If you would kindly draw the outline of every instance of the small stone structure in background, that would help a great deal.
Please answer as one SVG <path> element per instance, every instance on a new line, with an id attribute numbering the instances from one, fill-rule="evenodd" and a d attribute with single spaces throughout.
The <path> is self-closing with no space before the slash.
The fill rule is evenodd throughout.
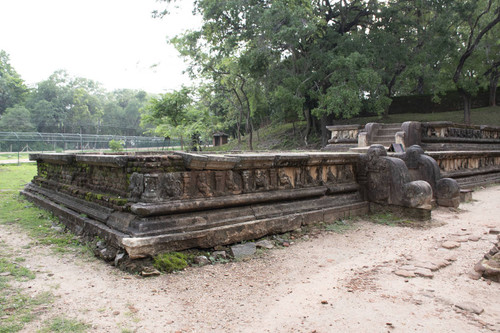
<path id="1" fill-rule="evenodd" d="M 217 132 L 213 134 L 213 146 L 220 146 L 228 143 L 228 138 L 229 136 L 225 133 L 221 132 Z"/>

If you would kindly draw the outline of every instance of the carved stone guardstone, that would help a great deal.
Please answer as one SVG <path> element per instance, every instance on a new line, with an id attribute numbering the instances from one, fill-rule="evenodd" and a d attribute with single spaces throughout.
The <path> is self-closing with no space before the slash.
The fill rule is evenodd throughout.
<path id="1" fill-rule="evenodd" d="M 438 205 L 450 207 L 458 207 L 460 203 L 460 188 L 456 180 L 449 178 L 441 178 L 440 169 L 436 161 L 431 157 L 425 154 L 423 149 L 417 145 L 411 145 L 404 154 L 397 156 L 404 161 L 409 171 L 410 176 L 413 181 L 420 180 L 427 181 L 431 186 L 433 191 L 433 195 L 436 200 Z"/>
<path id="2" fill-rule="evenodd" d="M 429 212 L 428 216 L 430 217 L 430 213 L 432 196 L 432 190 L 431 186 L 427 181 L 421 180 L 412 181 L 409 171 L 405 163 L 402 159 L 387 156 L 385 148 L 381 145 L 372 145 L 369 149 L 367 153 L 360 156 L 358 167 L 358 180 L 368 201 L 384 205 L 393 205 L 411 208 L 421 209 Z"/>

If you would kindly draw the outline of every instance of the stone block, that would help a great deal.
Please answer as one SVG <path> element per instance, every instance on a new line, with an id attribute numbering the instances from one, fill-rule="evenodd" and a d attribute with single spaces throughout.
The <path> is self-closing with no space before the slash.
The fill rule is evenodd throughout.
<path id="1" fill-rule="evenodd" d="M 249 243 L 240 244 L 232 246 L 231 245 L 231 250 L 232 256 L 236 259 L 242 259 L 246 257 L 249 257 L 255 254 L 256 250 L 256 244 L 252 242 L 247 242 Z"/>

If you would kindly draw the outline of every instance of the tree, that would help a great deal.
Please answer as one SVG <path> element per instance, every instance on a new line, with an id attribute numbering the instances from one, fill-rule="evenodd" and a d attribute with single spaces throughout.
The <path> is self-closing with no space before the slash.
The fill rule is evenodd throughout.
<path id="1" fill-rule="evenodd" d="M 472 96 L 478 92 L 479 81 L 482 77 L 475 67 L 473 62 L 469 60 L 474 54 L 484 36 L 500 22 L 500 0 L 481 0 L 476 1 L 465 2 L 459 9 L 458 13 L 459 17 L 463 23 L 459 28 L 458 36 L 460 43 L 457 44 L 461 47 L 457 55 L 457 59 L 452 76 L 452 80 L 463 99 L 464 103 L 464 122 L 470 125 L 471 119 Z"/>
<path id="2" fill-rule="evenodd" d="M 23 102 L 28 92 L 27 88 L 20 76 L 10 64 L 9 55 L 4 51 L 0 49 L 0 115 L 2 115 L 6 109 L 15 105 Z"/>
<path id="3" fill-rule="evenodd" d="M 484 63 L 486 67 L 484 74 L 485 78 L 489 81 L 489 106 L 496 106 L 496 93 L 500 76 L 500 41 L 497 36 L 499 36 L 500 32 L 500 25 L 498 24 L 488 32 L 485 36 L 482 41 L 482 52 L 481 52 L 484 56 Z"/>
<path id="4" fill-rule="evenodd" d="M 30 123 L 30 114 L 29 110 L 24 107 L 25 106 L 18 105 L 6 109 L 5 112 L 0 119 L 0 131 L 17 132 L 30 132 L 34 130 L 34 126 Z"/>
<path id="5" fill-rule="evenodd" d="M 151 98 L 149 102 L 143 110 L 142 122 L 145 124 L 152 124 L 156 126 L 154 133 L 165 137 L 174 136 L 179 136 L 181 140 L 181 149 L 183 149 L 184 143 L 183 138 L 191 134 L 189 130 L 190 121 L 191 119 L 189 110 L 192 105 L 192 100 L 190 96 L 190 91 L 187 87 L 182 87 L 181 90 L 163 94 L 158 98 Z"/>

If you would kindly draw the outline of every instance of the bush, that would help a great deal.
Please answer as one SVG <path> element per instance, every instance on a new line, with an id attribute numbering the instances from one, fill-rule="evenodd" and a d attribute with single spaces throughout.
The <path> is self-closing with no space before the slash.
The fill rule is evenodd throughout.
<path id="1" fill-rule="evenodd" d="M 171 272 L 183 270 L 184 268 L 188 266 L 187 260 L 187 256 L 181 253 L 177 252 L 172 252 L 168 253 L 164 253 L 158 255 L 153 258 L 153 264 L 156 269 L 162 272 L 171 273 Z"/>
<path id="2" fill-rule="evenodd" d="M 111 140 L 108 144 L 111 151 L 115 152 L 119 152 L 123 151 L 123 148 L 124 142 L 122 141 Z"/>

